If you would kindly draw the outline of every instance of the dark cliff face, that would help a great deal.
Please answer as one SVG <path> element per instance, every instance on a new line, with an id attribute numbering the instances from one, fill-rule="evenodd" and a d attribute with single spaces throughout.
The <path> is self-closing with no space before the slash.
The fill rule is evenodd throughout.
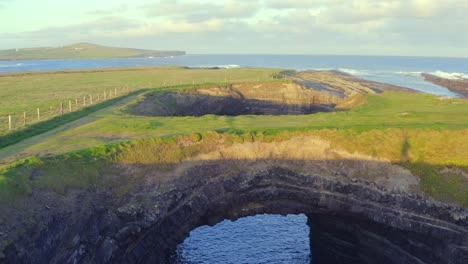
<path id="1" fill-rule="evenodd" d="M 175 247 L 185 239 L 191 230 L 202 225 L 213 225 L 225 219 L 231 219 L 263 213 L 286 214 L 306 213 L 311 229 L 311 249 L 315 263 L 464 263 L 468 255 L 468 209 L 432 201 L 407 191 L 390 191 L 369 181 L 350 178 L 338 175 L 326 177 L 309 172 L 298 173 L 288 168 L 272 166 L 256 171 L 243 171 L 241 162 L 213 161 L 189 169 L 169 181 L 154 185 L 142 184 L 132 196 L 119 199 L 106 195 L 105 189 L 83 192 L 76 191 L 41 212 L 36 212 L 38 221 L 31 227 L 30 236 L 11 242 L 4 252 L 4 263 L 168 263 Z M 240 168 L 233 172 L 234 167 Z"/>
<path id="2" fill-rule="evenodd" d="M 432 83 L 448 88 L 451 91 L 455 92 L 459 94 L 464 98 L 468 98 L 468 80 L 455 80 L 443 78 L 433 75 L 426 73 L 421 73 L 425 80 Z"/>

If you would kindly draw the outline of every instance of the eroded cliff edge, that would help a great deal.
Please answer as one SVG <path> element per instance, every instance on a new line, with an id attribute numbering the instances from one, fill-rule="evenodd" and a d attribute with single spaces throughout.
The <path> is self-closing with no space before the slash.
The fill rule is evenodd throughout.
<path id="1" fill-rule="evenodd" d="M 468 255 L 468 209 L 456 205 L 437 201 L 423 194 L 418 177 L 406 169 L 387 160 L 348 151 L 335 147 L 327 141 L 311 135 L 287 137 L 273 142 L 213 134 L 210 138 L 195 135 L 174 140 L 146 140 L 125 146 L 127 151 L 120 152 L 116 149 L 110 152 L 116 153 L 112 163 L 92 162 L 92 157 L 85 168 L 78 165 L 87 158 L 66 157 L 51 162 L 68 163 L 62 169 L 51 171 L 48 164 L 26 166 L 21 172 L 40 182 L 51 174 L 75 173 L 90 180 L 89 188 L 77 188 L 54 191 L 38 187 L 31 190 L 30 195 L 2 205 L 1 228 L 3 263 L 120 263 L 169 262 L 171 252 L 191 231 L 198 226 L 260 213 L 306 213 L 311 227 L 311 248 L 318 264 L 331 260 L 394 263 L 464 263 Z M 323 244 L 313 244 L 318 238 Z"/>

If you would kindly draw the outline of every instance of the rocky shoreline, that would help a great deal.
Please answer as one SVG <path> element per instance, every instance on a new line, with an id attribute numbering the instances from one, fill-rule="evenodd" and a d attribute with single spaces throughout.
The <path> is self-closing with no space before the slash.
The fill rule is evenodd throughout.
<path id="1" fill-rule="evenodd" d="M 425 80 L 434 84 L 448 88 L 449 90 L 458 94 L 462 97 L 464 98 L 468 98 L 468 80 L 466 79 L 461 80 L 448 79 L 440 77 L 427 73 L 421 73 Z"/>

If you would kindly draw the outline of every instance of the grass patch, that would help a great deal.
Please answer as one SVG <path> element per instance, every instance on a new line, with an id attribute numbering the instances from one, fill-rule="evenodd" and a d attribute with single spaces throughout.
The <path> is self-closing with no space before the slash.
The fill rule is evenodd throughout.
<path id="1" fill-rule="evenodd" d="M 420 177 L 421 181 L 421 187 L 424 192 L 430 196 L 434 197 L 435 199 L 447 202 L 453 202 L 466 207 L 468 206 L 468 179 L 462 175 L 455 174 L 447 175 L 440 174 L 440 172 L 444 167 L 439 165 L 435 165 L 422 162 L 404 162 L 402 165 Z M 458 167 L 466 172 L 468 172 L 468 166 Z"/>
<path id="2" fill-rule="evenodd" d="M 57 127 L 88 115 L 96 111 L 112 105 L 118 101 L 140 93 L 144 91 L 135 91 L 123 96 L 115 98 L 90 106 L 77 111 L 58 116 L 49 120 L 37 123 L 27 126 L 23 129 L 8 133 L 4 135 L 0 135 L 0 148 L 15 144 L 25 139 L 45 132 L 53 129 Z"/>

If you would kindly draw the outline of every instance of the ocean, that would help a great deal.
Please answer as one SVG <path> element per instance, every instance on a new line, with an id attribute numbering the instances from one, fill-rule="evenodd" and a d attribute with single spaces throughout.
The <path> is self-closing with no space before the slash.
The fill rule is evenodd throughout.
<path id="1" fill-rule="evenodd" d="M 443 87 L 427 82 L 421 77 L 421 73 L 425 72 L 452 79 L 468 78 L 468 58 L 407 57 L 387 56 L 352 56 L 318 55 L 187 55 L 178 57 L 156 58 L 108 59 L 41 60 L 19 61 L 0 61 L 0 72 L 36 71 L 93 68 L 125 67 L 134 66 L 164 66 L 175 65 L 193 67 L 223 67 L 227 68 L 242 67 L 256 67 L 279 68 L 301 70 L 311 69 L 322 70 L 338 70 L 358 77 L 380 82 L 408 87 L 420 91 L 445 96 L 456 97 L 456 94 Z"/>
<path id="2" fill-rule="evenodd" d="M 443 96 L 458 97 L 456 94 L 443 87 L 424 81 L 421 76 L 422 72 L 431 73 L 442 77 L 454 79 L 468 78 L 468 58 L 393 57 L 381 56 L 343 56 L 309 55 L 185 55 L 187 56 L 160 58 L 119 59 L 46 60 L 22 61 L 0 61 L 0 72 L 13 72 L 118 67 L 141 66 L 164 66 L 175 65 L 193 67 L 221 67 L 225 68 L 248 67 L 260 67 L 302 70 L 310 69 L 314 70 L 336 70 L 350 74 L 360 78 L 412 88 L 419 91 Z M 307 219 L 305 215 L 290 215 L 286 216 L 270 215 L 258 215 L 239 219 L 234 222 L 226 220 L 212 227 L 205 226 L 193 230 L 188 238 L 177 248 L 176 264 L 201 263 L 309 263 L 311 256 L 309 247 Z"/>
<path id="3" fill-rule="evenodd" d="M 227 264 L 261 264 L 282 263 L 309 264 L 311 256 L 309 246 L 309 228 L 307 224 L 307 217 L 304 215 L 289 215 L 285 216 L 275 215 L 257 215 L 248 217 L 241 218 L 236 221 L 232 221 L 226 220 L 212 227 L 204 226 L 198 228 L 192 231 L 190 236 L 177 248 L 175 264 L 191 264 L 196 263 L 216 264 L 220 263 Z"/>

